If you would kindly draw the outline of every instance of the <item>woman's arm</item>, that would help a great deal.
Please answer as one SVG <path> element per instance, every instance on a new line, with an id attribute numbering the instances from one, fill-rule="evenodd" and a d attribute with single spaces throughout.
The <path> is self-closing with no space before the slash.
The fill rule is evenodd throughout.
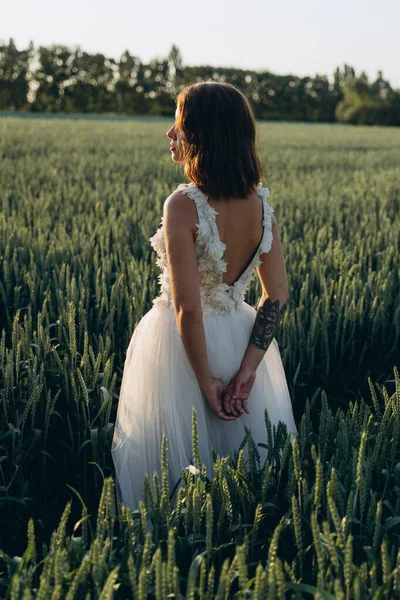
<path id="1" fill-rule="evenodd" d="M 247 349 L 242 360 L 241 366 L 249 368 L 255 372 L 258 366 L 275 336 L 281 320 L 286 309 L 288 297 L 286 294 L 275 295 L 276 300 L 272 301 L 270 297 L 262 296 L 257 309 L 257 313 Z"/>
<path id="2" fill-rule="evenodd" d="M 287 276 L 283 251 L 276 219 L 272 214 L 272 231 L 273 239 L 270 251 L 261 255 L 262 264 L 256 269 L 263 289 L 262 296 L 257 308 L 257 312 L 248 347 L 243 358 L 241 365 L 256 370 L 272 341 L 275 336 L 286 309 L 289 296 Z"/>
<path id="3" fill-rule="evenodd" d="M 272 214 L 272 229 L 273 239 L 270 251 L 261 255 L 262 263 L 257 269 L 263 290 L 262 296 L 258 305 L 255 319 L 248 346 L 243 357 L 239 370 L 229 383 L 223 400 L 225 412 L 239 418 L 244 411 L 249 412 L 247 402 L 256 377 L 256 371 L 268 348 L 275 336 L 286 307 L 289 295 L 286 271 L 282 248 L 276 220 Z"/>
<path id="4" fill-rule="evenodd" d="M 176 310 L 176 320 L 179 332 L 187 354 L 196 376 L 200 389 L 206 390 L 212 381 L 207 354 L 205 335 L 202 317 L 202 312 L 194 311 L 192 312 L 180 310 Z"/>
<path id="5" fill-rule="evenodd" d="M 212 380 L 208 360 L 201 302 L 197 259 L 192 229 L 192 224 L 197 221 L 197 214 L 194 203 L 188 200 L 187 196 L 177 191 L 172 193 L 165 202 L 163 216 L 165 245 L 172 293 L 178 329 L 187 354 L 201 389 L 206 389 Z"/>

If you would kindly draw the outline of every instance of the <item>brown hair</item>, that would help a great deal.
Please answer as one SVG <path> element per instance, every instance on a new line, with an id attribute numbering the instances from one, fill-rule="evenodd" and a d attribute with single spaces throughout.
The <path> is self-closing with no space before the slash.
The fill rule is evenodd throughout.
<path id="1" fill-rule="evenodd" d="M 246 96 L 232 84 L 209 81 L 195 83 L 184 88 L 176 97 L 177 111 L 176 128 L 185 134 L 189 143 L 183 144 L 183 159 L 185 176 L 194 183 L 206 194 L 215 199 L 234 197 L 246 198 L 265 175 L 256 151 L 256 122 L 252 107 Z"/>

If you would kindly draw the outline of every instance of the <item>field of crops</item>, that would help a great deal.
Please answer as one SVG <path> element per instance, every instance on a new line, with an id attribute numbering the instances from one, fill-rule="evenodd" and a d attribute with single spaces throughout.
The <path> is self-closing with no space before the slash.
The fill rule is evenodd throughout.
<path id="1" fill-rule="evenodd" d="M 193 413 L 193 469 L 186 471 L 171 510 L 167 474 L 168 440 L 164 439 L 162 453 L 163 477 L 144 480 L 142 505 L 133 513 L 116 511 L 110 449 L 125 353 L 135 325 L 149 309 L 158 289 L 156 257 L 149 242 L 161 219 L 163 202 L 184 178 L 182 166 L 172 163 L 166 133 L 172 121 L 26 119 L 0 118 L 0 598 L 51 598 L 191 598 L 204 600 L 214 598 L 400 598 L 400 328 L 400 129 L 278 123 L 259 123 L 259 148 L 282 240 L 289 282 L 290 302 L 277 336 L 300 435 L 291 446 L 282 427 L 273 431 L 265 414 L 265 440 L 253 440 L 249 431 L 244 440 L 251 458 L 216 457 L 216 477 L 209 482 L 198 454 L 196 420 Z M 255 279 L 245 300 L 255 307 L 262 289 Z M 256 444 L 269 441 L 268 460 L 260 465 Z"/>

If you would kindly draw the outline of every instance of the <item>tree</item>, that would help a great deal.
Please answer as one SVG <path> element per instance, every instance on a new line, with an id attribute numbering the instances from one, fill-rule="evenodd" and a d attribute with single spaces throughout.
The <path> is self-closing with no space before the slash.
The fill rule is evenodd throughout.
<path id="1" fill-rule="evenodd" d="M 140 85 L 139 80 L 142 70 L 142 64 L 139 58 L 131 55 L 127 49 L 121 56 L 118 62 L 118 75 L 116 85 L 115 83 L 116 107 L 117 111 L 124 114 L 133 114 L 140 106 L 142 95 L 137 91 L 136 87 Z"/>
<path id="2" fill-rule="evenodd" d="M 5 110 L 20 110 L 26 108 L 28 103 L 27 98 L 29 87 L 28 77 L 30 60 L 33 50 L 33 46 L 30 42 L 28 49 L 19 51 L 16 47 L 14 40 L 10 38 L 8 45 L 0 45 L 0 109 Z"/>
<path id="3" fill-rule="evenodd" d="M 118 66 L 115 60 L 107 58 L 102 53 L 90 54 L 78 48 L 74 55 L 72 63 L 72 72 L 73 76 L 64 86 L 64 90 L 65 94 L 68 99 L 68 104 L 72 110 L 80 112 L 109 112 L 115 110 L 115 82 L 118 72 Z"/>
<path id="4" fill-rule="evenodd" d="M 38 50 L 38 59 L 39 65 L 37 69 L 34 73 L 34 77 L 38 84 L 35 99 L 33 105 L 34 110 L 53 112 L 61 111 L 65 109 L 64 96 L 64 87 L 67 82 L 73 79 L 73 67 L 74 53 L 68 47 L 61 45 L 52 45 L 49 47 L 40 46 Z"/>
<path id="5" fill-rule="evenodd" d="M 364 71 L 357 77 L 348 77 L 344 84 L 343 97 L 336 107 L 335 115 L 338 121 L 354 124 L 389 124 L 393 118 L 391 111 L 391 106 L 395 99 L 393 95 L 381 94 L 381 90 L 387 89 L 378 75 L 378 81 L 372 86 L 369 84 L 367 76 Z"/>
<path id="6" fill-rule="evenodd" d="M 167 58 L 168 64 L 168 76 L 167 87 L 169 92 L 174 96 L 176 95 L 179 87 L 179 83 L 182 79 L 182 72 L 183 60 L 179 48 L 173 44 Z"/>

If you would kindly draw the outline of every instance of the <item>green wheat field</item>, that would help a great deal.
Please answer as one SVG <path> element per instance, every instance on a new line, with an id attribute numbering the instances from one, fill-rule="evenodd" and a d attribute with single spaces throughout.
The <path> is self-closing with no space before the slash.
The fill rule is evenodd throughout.
<path id="1" fill-rule="evenodd" d="M 238 455 L 214 456 L 216 476 L 210 481 L 199 454 L 195 411 L 192 420 L 192 460 L 175 491 L 168 487 L 168 439 L 161 444 L 162 478 L 151 474 L 143 480 L 143 498 L 137 511 L 117 510 L 112 459 L 110 451 L 125 353 L 135 327 L 158 293 L 156 256 L 148 241 L 159 225 L 164 201 L 184 178 L 182 165 L 172 163 L 166 132 L 173 123 L 167 119 L 24 119 L 17 117 L 0 118 L 0 597 L 8 600 L 175 599 L 360 599 L 400 598 L 400 140 L 400 128 L 374 128 L 324 124 L 258 123 L 258 146 L 282 240 L 289 282 L 290 302 L 277 336 L 300 435 L 290 444 L 285 427 L 273 428 L 265 412 L 265 439 L 255 440 L 247 429 Z M 245 301 L 255 307 L 262 292 L 257 278 L 252 283 Z M 263 465 L 258 454 L 259 443 L 268 446 L 268 458 Z M 246 444 L 250 459 L 243 459 Z"/>

